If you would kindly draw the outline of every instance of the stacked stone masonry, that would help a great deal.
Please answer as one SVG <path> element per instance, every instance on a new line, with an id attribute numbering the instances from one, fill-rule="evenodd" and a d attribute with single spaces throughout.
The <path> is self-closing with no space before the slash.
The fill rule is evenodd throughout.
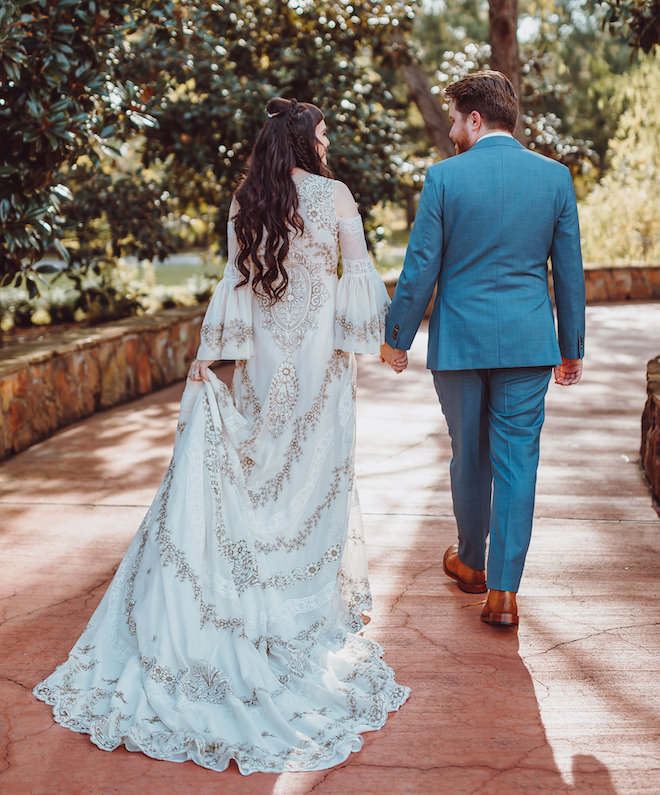
<path id="1" fill-rule="evenodd" d="M 56 430 L 95 412 L 127 401 L 184 378 L 190 362 L 196 353 L 204 307 L 166 310 L 157 315 L 132 318 L 98 327 L 75 329 L 56 335 L 47 335 L 39 340 L 0 348 L 0 395 L 3 416 L 0 458 L 5 458 L 52 434 Z"/>
<path id="2" fill-rule="evenodd" d="M 647 371 L 647 400 L 642 417 L 642 428 L 641 461 L 649 481 L 656 503 L 656 507 L 660 508 L 660 355 L 648 362 Z"/>
<path id="3" fill-rule="evenodd" d="M 166 310 L 156 315 L 128 319 L 98 327 L 71 330 L 57 335 L 45 329 L 43 337 L 37 341 L 0 347 L 0 399 L 2 407 L 2 433 L 0 437 L 0 460 L 22 450 L 67 425 L 101 410 L 135 398 L 184 378 L 189 364 L 197 350 L 201 320 L 206 307 Z M 660 301 L 660 267 L 602 268 L 585 271 L 587 303 L 599 303 L 637 300 Z M 656 382 L 654 404 L 649 396 L 645 418 L 644 462 L 656 495 L 660 495 L 659 439 L 660 435 L 659 387 Z M 386 286 L 392 295 L 396 284 L 394 280 Z"/>
<path id="4" fill-rule="evenodd" d="M 594 304 L 612 302 L 639 301 L 660 301 L 660 266 L 640 267 L 607 267 L 591 268 L 585 271 L 586 295 L 587 303 Z"/>

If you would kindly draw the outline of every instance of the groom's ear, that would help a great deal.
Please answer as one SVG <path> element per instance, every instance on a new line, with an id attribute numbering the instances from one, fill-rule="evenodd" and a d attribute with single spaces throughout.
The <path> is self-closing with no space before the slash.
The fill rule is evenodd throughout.
<path id="1" fill-rule="evenodd" d="M 478 111 L 474 110 L 469 113 L 468 119 L 468 125 L 473 131 L 477 132 L 482 128 L 483 120 L 481 115 Z"/>

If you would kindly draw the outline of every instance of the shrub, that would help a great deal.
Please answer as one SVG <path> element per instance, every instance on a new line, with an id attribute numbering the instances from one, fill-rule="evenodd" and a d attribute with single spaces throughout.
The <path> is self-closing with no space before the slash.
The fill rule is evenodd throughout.
<path id="1" fill-rule="evenodd" d="M 580 205 L 583 253 L 586 262 L 608 264 L 660 264 L 660 120 L 660 59 L 648 56 L 630 73 L 619 80 L 615 100 L 623 109 L 615 136 L 610 143 L 608 154 L 610 166 L 605 175 Z"/>

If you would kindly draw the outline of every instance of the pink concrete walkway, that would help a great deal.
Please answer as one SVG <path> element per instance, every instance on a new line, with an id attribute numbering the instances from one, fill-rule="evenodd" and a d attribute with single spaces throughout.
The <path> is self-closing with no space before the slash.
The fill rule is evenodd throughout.
<path id="1" fill-rule="evenodd" d="M 169 459 L 181 387 L 177 386 L 79 423 L 0 466 L 0 790 L 4 795 L 66 793 L 176 794 L 257 793 L 261 795 L 445 793 L 449 795 L 583 794 L 660 793 L 660 525 L 639 466 L 639 425 L 645 399 L 645 362 L 660 351 L 660 305 L 642 304 L 589 308 L 588 349 L 584 382 L 568 390 L 550 386 L 539 476 L 536 526 L 519 600 L 521 623 L 518 633 L 480 623 L 480 597 L 463 594 L 442 574 L 441 554 L 456 539 L 448 485 L 449 448 L 444 422 L 424 365 L 424 335 L 415 342 L 409 371 L 397 377 L 370 356 L 360 360 L 358 427 L 358 480 L 368 536 L 375 609 L 367 634 L 383 643 L 400 681 L 412 687 L 412 698 L 379 732 L 367 734 L 363 750 L 335 769 L 321 773 L 242 776 L 233 768 L 220 775 L 193 765 L 159 762 L 128 751 L 101 752 L 88 739 L 53 724 L 49 708 L 31 696 L 31 687 L 63 660 L 102 595 L 146 509 Z"/>

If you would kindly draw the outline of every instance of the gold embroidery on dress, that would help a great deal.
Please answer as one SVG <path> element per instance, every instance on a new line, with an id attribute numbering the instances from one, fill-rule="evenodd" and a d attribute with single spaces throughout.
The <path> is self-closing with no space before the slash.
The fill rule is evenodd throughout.
<path id="1" fill-rule="evenodd" d="M 223 323 L 215 324 L 203 324 L 200 330 L 200 340 L 213 350 L 222 350 L 224 346 L 241 346 L 254 339 L 252 326 L 243 321 L 235 320 L 228 326 Z"/>
<path id="2" fill-rule="evenodd" d="M 217 668 L 213 667 L 210 663 L 202 661 L 192 661 L 190 671 L 182 677 L 179 683 L 179 689 L 190 701 L 206 702 L 216 704 L 223 704 L 231 692 L 231 680 L 227 673 Z"/>
<path id="3" fill-rule="evenodd" d="M 269 502 L 277 500 L 284 484 L 289 480 L 293 461 L 298 460 L 301 454 L 301 444 L 319 423 L 329 397 L 329 388 L 333 381 L 342 377 L 343 373 L 354 367 L 354 357 L 341 351 L 335 351 L 326 369 L 321 389 L 308 411 L 302 416 L 294 420 L 291 440 L 282 457 L 283 463 L 279 473 L 269 479 L 257 490 L 251 490 L 249 494 L 251 500 L 254 505 L 264 505 Z"/>
<path id="4" fill-rule="evenodd" d="M 276 438 L 280 436 L 291 418 L 298 400 L 300 385 L 294 363 L 288 359 L 280 364 L 271 383 L 268 398 L 266 414 L 266 423 L 271 434 Z"/>
<path id="5" fill-rule="evenodd" d="M 330 294 L 323 282 L 317 275 L 313 274 L 303 254 L 295 249 L 289 253 L 289 260 L 293 261 L 291 265 L 287 265 L 288 283 L 284 297 L 272 304 L 266 295 L 259 293 L 258 298 L 261 304 L 264 324 L 271 332 L 278 345 L 287 352 L 291 352 L 300 347 L 306 335 L 318 327 L 317 313 L 320 307 L 329 300 Z"/>

